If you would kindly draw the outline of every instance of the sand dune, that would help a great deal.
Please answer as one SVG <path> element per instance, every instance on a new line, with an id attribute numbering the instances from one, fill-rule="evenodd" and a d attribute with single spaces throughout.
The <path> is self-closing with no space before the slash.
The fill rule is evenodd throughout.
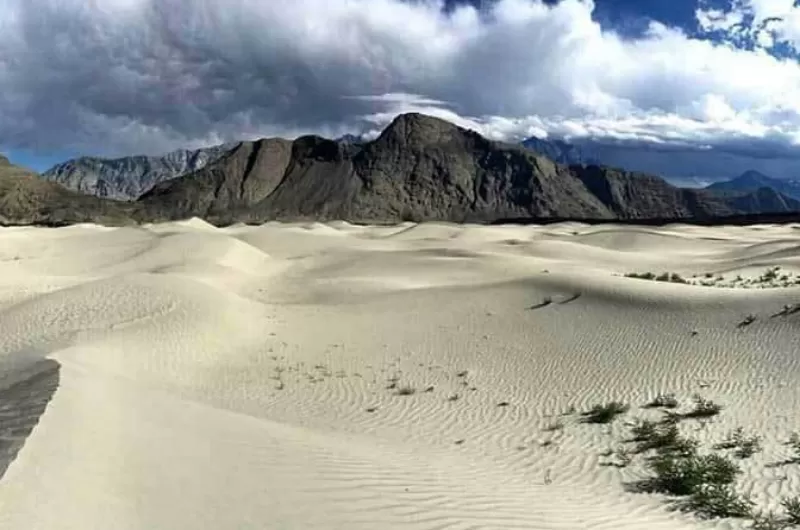
<path id="1" fill-rule="evenodd" d="M 638 407 L 660 393 L 673 392 L 686 404 L 696 392 L 725 406 L 714 423 L 693 425 L 693 436 L 710 446 L 738 425 L 763 435 L 763 451 L 744 461 L 737 487 L 765 509 L 779 509 L 782 496 L 800 495 L 800 465 L 772 466 L 790 456 L 784 440 L 800 426 L 800 311 L 775 316 L 784 306 L 800 303 L 800 286 L 760 282 L 766 268 L 780 266 L 775 276 L 800 274 L 800 231 L 792 226 L 652 228 L 572 223 L 539 227 L 430 224 L 366 227 L 340 222 L 214 227 L 196 219 L 186 222 L 116 229 L 88 226 L 0 229 L 0 436 L 7 470 L 0 480 L 0 529 L 419 529 L 657 529 L 744 528 L 745 521 L 728 519 L 700 522 L 691 515 L 669 510 L 662 496 L 633 493 L 625 486 L 648 472 L 638 460 L 627 467 L 609 466 L 605 451 L 624 447 L 629 421 L 658 413 Z M 604 427 L 582 423 L 575 412 L 614 399 L 633 406 L 623 419 Z M 744 279 L 714 287 L 628 278 L 626 272 L 648 272 Z M 750 313 L 757 317 L 750 325 L 736 327 Z"/>

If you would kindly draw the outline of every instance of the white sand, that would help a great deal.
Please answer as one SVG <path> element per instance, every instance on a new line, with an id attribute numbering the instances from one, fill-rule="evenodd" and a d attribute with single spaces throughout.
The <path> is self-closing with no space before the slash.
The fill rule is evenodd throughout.
<path id="1" fill-rule="evenodd" d="M 660 392 L 674 392 L 686 403 L 695 391 L 726 406 L 718 420 L 693 434 L 708 444 L 721 439 L 737 425 L 764 436 L 764 451 L 745 461 L 738 487 L 765 508 L 778 508 L 782 496 L 800 494 L 800 465 L 768 467 L 791 454 L 783 442 L 800 423 L 800 313 L 769 319 L 783 306 L 800 302 L 800 287 L 753 290 L 674 284 L 621 277 L 630 271 L 757 277 L 769 266 L 800 274 L 800 225 L 702 228 L 676 225 L 659 229 L 571 224 L 542 227 L 490 227 L 435 224 L 363 227 L 343 223 L 217 228 L 195 221 L 117 230 L 86 225 L 57 229 L 29 228 L 0 229 L 0 361 L 4 370 L 17 370 L 46 356 L 61 363 L 60 386 L 17 458 L 0 481 L 0 528 L 17 530 L 338 529 L 648 529 L 740 528 L 738 520 L 703 522 L 668 509 L 661 496 L 627 493 L 624 484 L 647 473 L 638 461 L 625 468 L 603 466 L 605 449 L 624 447 L 627 419 L 653 416 L 638 407 Z M 608 429 L 565 416 L 563 431 L 545 430 L 570 405 L 580 410 L 615 398 L 633 404 L 631 413 Z M 402 397 L 386 387 L 392 377 L 418 391 Z M 735 325 L 751 312 L 759 319 L 741 330 Z M 529 310 L 549 295 L 553 304 Z"/>

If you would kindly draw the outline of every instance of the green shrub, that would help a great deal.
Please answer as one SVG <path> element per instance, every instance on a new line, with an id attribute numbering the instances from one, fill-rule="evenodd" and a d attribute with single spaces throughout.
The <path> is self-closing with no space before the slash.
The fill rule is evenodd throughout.
<path id="1" fill-rule="evenodd" d="M 782 501 L 782 505 L 786 511 L 786 517 L 788 522 L 793 525 L 800 525 L 800 497 L 795 497 L 791 498 L 786 498 Z"/>
<path id="2" fill-rule="evenodd" d="M 631 441 L 637 442 L 636 453 L 643 453 L 655 449 L 660 455 L 670 455 L 674 457 L 689 457 L 695 455 L 698 445 L 698 441 L 681 436 L 677 424 L 673 423 L 656 423 L 649 421 L 643 421 L 632 428 L 633 437 Z"/>
<path id="3" fill-rule="evenodd" d="M 655 492 L 667 493 L 675 495 L 692 495 L 708 485 L 724 486 L 732 484 L 741 471 L 737 465 L 729 459 L 715 454 L 705 455 L 699 455 L 695 453 L 687 456 L 679 455 L 672 453 L 660 453 L 649 461 L 649 468 L 655 474 L 645 485 L 647 490 Z"/>
<path id="4" fill-rule="evenodd" d="M 655 274 L 651 272 L 642 273 L 638 273 L 632 272 L 634 273 L 629 273 L 625 274 L 625 277 L 641 279 L 652 280 L 656 278 Z"/>
<path id="5" fill-rule="evenodd" d="M 748 458 L 762 449 L 761 444 L 761 437 L 757 435 L 750 436 L 746 436 L 743 429 L 740 427 L 727 434 L 727 438 L 722 442 L 715 445 L 715 449 L 734 449 L 734 455 L 738 458 L 743 459 Z"/>
<path id="6" fill-rule="evenodd" d="M 800 434 L 796 433 L 792 433 L 788 441 L 787 440 L 787 445 L 791 446 L 795 453 L 795 457 L 792 460 L 792 462 L 800 462 Z"/>
<path id="7" fill-rule="evenodd" d="M 752 516 L 754 504 L 751 500 L 736 493 L 731 485 L 719 484 L 704 484 L 699 487 L 686 498 L 677 503 L 679 508 L 683 511 L 691 511 L 703 519 L 736 517 L 743 518 Z"/>

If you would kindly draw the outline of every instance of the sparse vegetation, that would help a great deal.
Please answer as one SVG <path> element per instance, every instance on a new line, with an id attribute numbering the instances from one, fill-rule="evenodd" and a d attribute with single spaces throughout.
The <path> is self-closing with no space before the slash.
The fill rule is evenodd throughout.
<path id="1" fill-rule="evenodd" d="M 625 273 L 624 277 L 665 282 L 693 285 L 699 285 L 707 287 L 730 288 L 770 288 L 787 287 L 800 284 L 800 277 L 796 277 L 790 272 L 779 274 L 780 267 L 776 266 L 767 269 L 759 276 L 745 279 L 739 273 L 734 277 L 727 278 L 722 274 L 716 274 L 712 272 L 706 272 L 701 275 L 694 274 L 689 280 L 674 272 L 663 272 L 659 273 L 647 272 L 633 272 Z"/>
<path id="2" fill-rule="evenodd" d="M 690 456 L 680 455 L 670 452 L 661 452 L 649 460 L 649 468 L 655 475 L 643 485 L 646 491 L 665 493 L 681 496 L 692 495 L 699 492 L 707 485 L 726 486 L 733 483 L 740 471 L 737 465 L 727 458 L 715 454 L 701 455 L 694 451 Z"/>
<path id="3" fill-rule="evenodd" d="M 753 323 L 757 318 L 758 317 L 754 314 L 748 314 L 744 319 L 737 324 L 737 328 L 743 328 Z"/>
<path id="4" fill-rule="evenodd" d="M 761 450 L 761 437 L 757 435 L 746 436 L 743 429 L 740 427 L 735 430 L 730 432 L 724 441 L 715 445 L 715 449 L 733 449 L 736 457 L 742 459 L 748 458 Z"/>
<path id="5" fill-rule="evenodd" d="M 677 503 L 678 508 L 684 511 L 690 511 L 703 519 L 736 517 L 744 518 L 752 515 L 754 504 L 750 499 L 737 493 L 731 485 L 710 483 L 701 485 L 691 495 Z"/>
<path id="6" fill-rule="evenodd" d="M 786 444 L 791 446 L 795 453 L 795 457 L 791 460 L 794 462 L 800 462 L 800 434 L 795 432 L 790 435 L 789 439 Z"/>
<path id="7" fill-rule="evenodd" d="M 800 525 L 800 497 L 795 497 L 791 498 L 785 498 L 782 502 L 783 507 L 786 512 L 786 516 L 787 522 L 793 525 Z"/>
<path id="8" fill-rule="evenodd" d="M 722 406 L 710 400 L 707 400 L 698 394 L 693 397 L 695 405 L 693 410 L 683 414 L 682 416 L 686 418 L 692 418 L 696 419 L 713 417 L 719 414 L 722 410 Z"/>
<path id="9" fill-rule="evenodd" d="M 672 394 L 658 394 L 652 401 L 645 405 L 645 408 L 662 408 L 673 409 L 679 407 L 679 402 L 676 397 Z"/>
<path id="10" fill-rule="evenodd" d="M 663 455 L 688 456 L 695 454 L 698 444 L 696 440 L 682 437 L 678 425 L 670 421 L 658 423 L 645 420 L 635 425 L 632 430 L 633 438 L 629 441 L 637 443 L 635 453 L 643 453 L 654 450 Z"/>
<path id="11" fill-rule="evenodd" d="M 596 405 L 588 411 L 583 413 L 585 423 L 604 424 L 610 423 L 618 416 L 625 413 L 629 410 L 629 405 L 614 401 L 603 405 L 600 404 Z"/>

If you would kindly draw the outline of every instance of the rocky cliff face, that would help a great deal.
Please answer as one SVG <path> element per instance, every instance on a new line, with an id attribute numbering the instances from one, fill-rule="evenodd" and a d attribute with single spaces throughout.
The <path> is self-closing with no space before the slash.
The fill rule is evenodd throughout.
<path id="1" fill-rule="evenodd" d="M 58 183 L 69 189 L 85 194 L 120 200 L 134 200 L 160 182 L 172 179 L 183 174 L 195 171 L 218 159 L 235 147 L 235 143 L 216 146 L 197 150 L 178 150 L 159 157 L 149 156 L 133 156 L 114 159 L 91 157 L 84 157 L 68 161 L 57 165 L 42 174 L 42 178 Z"/>

